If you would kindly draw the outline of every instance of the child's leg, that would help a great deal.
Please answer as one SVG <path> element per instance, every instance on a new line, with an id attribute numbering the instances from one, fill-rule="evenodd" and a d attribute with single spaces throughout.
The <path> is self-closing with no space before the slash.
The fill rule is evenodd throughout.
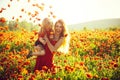
<path id="1" fill-rule="evenodd" d="M 38 45 L 36 46 L 34 46 L 35 51 L 31 53 L 33 54 L 31 55 L 37 56 L 46 54 L 45 53 L 45 51 L 43 47 Z"/>
<path id="2" fill-rule="evenodd" d="M 38 52 L 33 52 L 32 55 L 35 56 L 40 56 L 41 54 L 41 56 L 45 54 L 45 52 L 46 51 L 42 50 Z"/>
<path id="3" fill-rule="evenodd" d="M 30 51 L 28 55 L 25 57 L 29 58 L 33 56 L 40 56 L 45 55 L 45 51 L 42 45 L 43 44 L 39 44 L 39 45 L 34 46 L 34 51 Z"/>

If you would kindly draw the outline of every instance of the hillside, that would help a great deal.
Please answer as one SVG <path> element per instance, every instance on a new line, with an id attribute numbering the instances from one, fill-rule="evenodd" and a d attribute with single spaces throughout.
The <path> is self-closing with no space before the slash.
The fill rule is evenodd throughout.
<path id="1" fill-rule="evenodd" d="M 120 26 L 120 18 L 116 18 L 118 19 L 109 19 L 99 20 L 87 22 L 83 23 L 79 23 L 70 25 L 68 25 L 68 29 L 71 31 L 72 30 L 83 30 L 85 26 L 87 30 L 88 29 L 106 29 L 110 27 L 116 27 Z"/>

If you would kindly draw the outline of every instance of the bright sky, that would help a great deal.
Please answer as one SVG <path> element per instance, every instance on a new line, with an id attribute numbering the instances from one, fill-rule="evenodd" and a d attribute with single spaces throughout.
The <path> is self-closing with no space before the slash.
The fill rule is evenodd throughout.
<path id="1" fill-rule="evenodd" d="M 5 10 L 1 13 L 0 12 L 0 17 L 4 17 L 8 19 L 10 19 L 14 16 L 16 18 L 20 16 L 21 15 L 22 15 L 22 19 L 25 20 L 29 20 L 30 17 L 27 15 L 27 11 L 28 12 L 34 13 L 34 10 L 36 10 L 38 11 L 38 9 L 32 6 L 31 5 L 35 3 L 42 4 L 40 3 L 44 3 L 46 7 L 45 6 L 45 11 L 43 12 L 39 12 L 40 13 L 38 17 L 37 15 L 38 18 L 43 18 L 47 15 L 48 15 L 49 10 L 50 11 L 51 11 L 57 16 L 56 20 L 57 19 L 61 18 L 64 19 L 67 24 L 70 24 L 86 22 L 94 20 L 106 19 L 115 18 L 120 18 L 120 0 L 29 0 L 30 1 L 28 4 L 28 0 L 4 0 L 0 0 L 0 11 L 2 7 L 7 9 Z M 21 12 L 21 10 L 23 7 L 26 12 L 26 13 Z M 51 9 L 50 10 L 49 5 L 52 5 L 53 8 Z M 10 4 L 10 7 L 8 7 L 8 4 Z"/>

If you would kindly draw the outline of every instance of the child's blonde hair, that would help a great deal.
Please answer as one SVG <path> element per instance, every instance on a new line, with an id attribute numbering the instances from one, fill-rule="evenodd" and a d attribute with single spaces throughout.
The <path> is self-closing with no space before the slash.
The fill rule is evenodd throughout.
<path id="1" fill-rule="evenodd" d="M 54 30 L 53 29 L 53 21 L 49 18 L 44 18 L 42 22 L 42 26 L 40 30 L 39 34 L 42 33 L 44 33 L 46 25 L 47 26 L 50 28 L 50 31 Z"/>

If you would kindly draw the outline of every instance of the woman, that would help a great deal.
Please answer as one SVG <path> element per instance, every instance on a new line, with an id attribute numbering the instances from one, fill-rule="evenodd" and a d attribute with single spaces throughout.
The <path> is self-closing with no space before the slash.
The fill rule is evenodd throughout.
<path id="1" fill-rule="evenodd" d="M 53 66 L 53 54 L 54 56 L 53 52 L 57 51 L 58 49 L 63 48 L 62 46 L 66 47 L 66 44 L 68 44 L 66 40 L 70 40 L 66 38 L 70 37 L 68 35 L 64 21 L 60 19 L 61 20 L 59 20 L 55 23 L 54 30 L 54 35 L 53 39 L 50 40 L 46 35 L 44 38 L 46 42 L 46 45 L 44 47 L 45 51 L 45 55 L 41 56 L 37 56 L 36 63 L 34 70 L 34 71 L 37 70 L 42 70 L 42 67 L 45 66 L 49 69 L 51 69 Z"/>

